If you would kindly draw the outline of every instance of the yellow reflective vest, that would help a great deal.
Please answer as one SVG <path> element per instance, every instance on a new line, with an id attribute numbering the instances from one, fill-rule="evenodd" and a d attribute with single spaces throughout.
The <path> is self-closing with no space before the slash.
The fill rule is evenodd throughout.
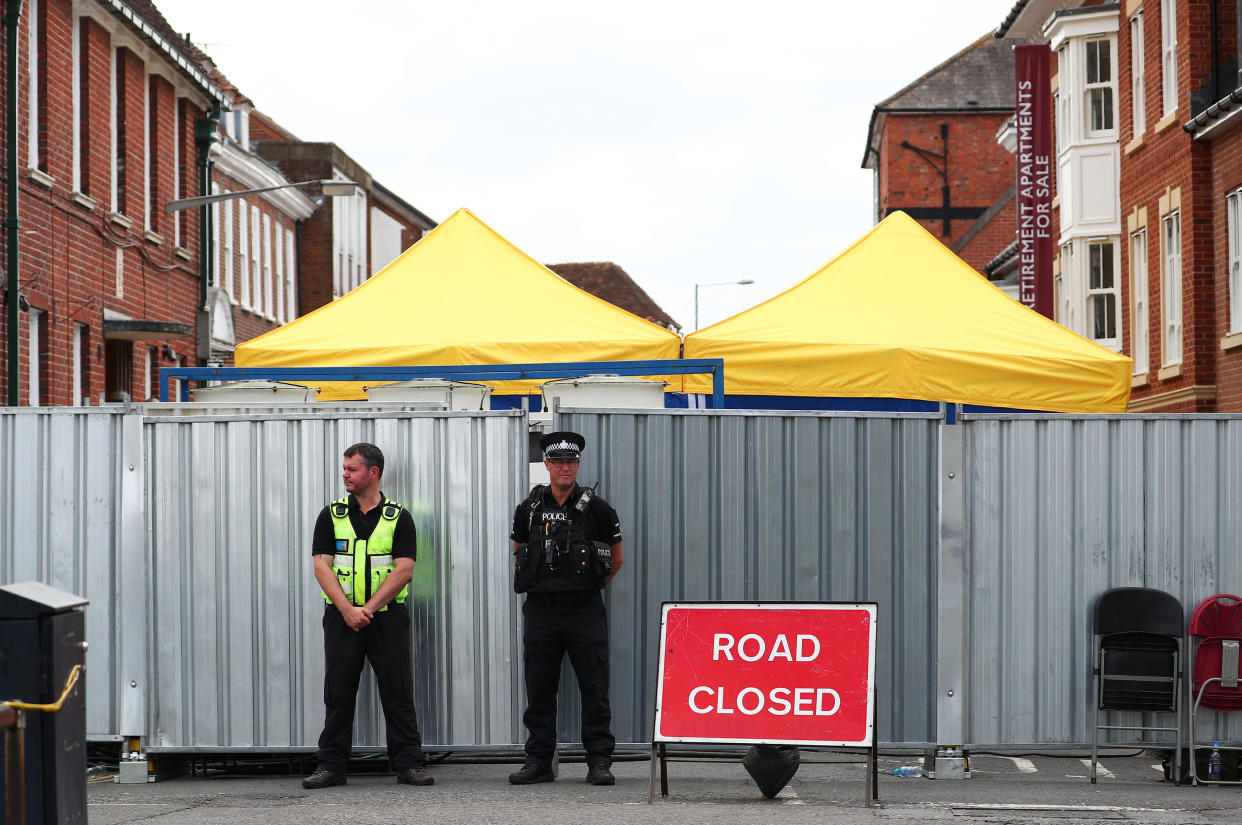
<path id="1" fill-rule="evenodd" d="M 336 545 L 332 563 L 333 570 L 347 599 L 354 605 L 362 607 L 394 569 L 392 549 L 396 525 L 402 509 L 395 501 L 386 498 L 381 505 L 381 517 L 369 539 L 358 539 L 349 517 L 349 502 L 347 497 L 336 500 L 329 505 Z M 404 603 L 408 593 L 408 583 L 393 600 L 399 604 Z M 331 602 L 326 592 L 324 601 Z"/>

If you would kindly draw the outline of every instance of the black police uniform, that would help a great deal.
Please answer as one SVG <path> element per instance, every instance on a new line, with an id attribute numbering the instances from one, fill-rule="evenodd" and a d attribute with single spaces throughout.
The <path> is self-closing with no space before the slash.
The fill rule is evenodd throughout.
<path id="1" fill-rule="evenodd" d="M 423 767 L 425 760 L 413 697 L 413 688 L 410 617 L 406 605 L 393 601 L 383 610 L 377 611 L 369 624 L 357 632 L 349 628 L 339 610 L 332 604 L 326 604 L 323 618 L 325 663 L 324 699 L 326 708 L 325 726 L 319 739 L 318 766 L 344 774 L 350 756 L 356 701 L 364 659 L 369 660 L 375 675 L 385 721 L 388 754 L 396 771 Z M 394 558 L 416 558 L 416 528 L 410 513 L 402 507 L 394 529 L 392 552 Z M 363 514 L 351 493 L 348 498 L 348 514 L 356 536 L 362 539 L 369 538 L 379 522 L 383 506 L 377 506 Z M 329 505 L 322 510 L 316 523 L 312 543 L 312 554 L 335 554 L 335 534 Z"/>
<path id="2" fill-rule="evenodd" d="M 525 748 L 527 762 L 549 770 L 557 744 L 557 690 L 562 659 L 567 652 L 581 691 L 582 739 L 588 765 L 609 767 L 616 742 L 610 730 L 608 629 L 602 596 L 603 576 L 596 577 L 594 586 L 574 585 L 571 571 L 559 577 L 546 568 L 538 583 L 528 591 L 523 607 L 524 624 L 523 633 L 525 680 L 528 704 L 522 720 L 529 732 Z M 616 511 L 601 497 L 592 497 L 581 514 L 574 508 L 584 490 L 577 484 L 563 506 L 558 505 L 549 487 L 539 487 L 515 509 L 511 539 L 526 546 L 532 537 L 544 536 L 543 545 L 558 548 L 561 553 L 568 547 L 571 524 L 576 522 L 586 540 L 611 546 L 623 541 Z"/>

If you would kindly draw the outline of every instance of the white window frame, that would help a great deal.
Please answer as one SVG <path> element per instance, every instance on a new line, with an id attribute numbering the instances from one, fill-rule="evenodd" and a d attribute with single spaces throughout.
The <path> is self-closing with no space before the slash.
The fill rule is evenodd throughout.
<path id="1" fill-rule="evenodd" d="M 222 272 L 224 289 L 231 304 L 236 304 L 237 302 L 234 296 L 233 269 L 235 249 L 234 249 L 233 200 L 220 201 L 224 220 L 218 230 L 222 239 Z M 228 194 L 228 189 L 223 191 Z"/>
<path id="2" fill-rule="evenodd" d="M 109 57 L 110 67 L 108 88 L 109 94 L 109 143 L 107 148 L 110 166 L 110 210 L 114 213 L 118 212 L 119 201 L 118 178 L 118 170 L 116 153 L 118 144 L 118 127 L 116 85 L 118 73 L 117 54 L 118 46 L 114 43 L 109 46 Z"/>
<path id="3" fill-rule="evenodd" d="M 1170 366 L 1182 363 L 1183 355 L 1182 279 L 1181 260 L 1181 250 L 1182 236 L 1180 224 L 1180 210 L 1173 210 L 1161 217 L 1162 285 L 1162 348 L 1163 366 Z"/>
<path id="4" fill-rule="evenodd" d="M 1146 129 L 1145 91 L 1145 42 L 1143 26 L 1143 13 L 1141 9 L 1130 19 L 1132 122 L 1134 138 L 1144 134 Z"/>
<path id="5" fill-rule="evenodd" d="M 37 169 L 39 164 L 39 148 L 38 144 L 39 124 L 38 98 L 39 94 L 39 73 L 38 69 L 39 59 L 38 45 L 39 27 L 39 0 L 28 0 L 27 6 L 28 12 L 27 67 L 27 108 L 28 124 L 27 147 L 27 168 Z"/>
<path id="6" fill-rule="evenodd" d="M 1177 43 L 1176 0 L 1161 0 L 1160 12 L 1161 16 L 1161 51 L 1163 111 L 1166 115 L 1176 111 L 1178 104 Z"/>
<path id="7" fill-rule="evenodd" d="M 273 297 L 274 293 L 272 256 L 273 252 L 271 217 L 267 214 L 262 214 L 261 220 L 262 277 L 263 293 L 263 315 L 271 320 L 275 318 Z"/>
<path id="8" fill-rule="evenodd" d="M 84 366 L 82 358 L 82 335 L 85 325 L 74 321 L 73 327 L 72 346 L 72 369 L 71 392 L 71 402 L 73 406 L 81 406 L 83 399 L 82 389 L 84 373 Z"/>
<path id="9" fill-rule="evenodd" d="M 285 229 L 285 249 L 286 259 L 285 276 L 286 280 L 287 320 L 292 321 L 298 317 L 296 290 L 296 272 L 295 241 L 293 229 Z"/>
<path id="10" fill-rule="evenodd" d="M 80 108 L 81 94 L 81 72 L 84 45 L 81 37 L 82 17 L 75 15 L 70 16 L 72 29 L 71 44 L 72 53 L 71 64 L 72 125 L 71 146 L 72 160 L 71 183 L 72 191 L 80 193 L 82 184 L 81 167 L 81 112 Z"/>
<path id="11" fill-rule="evenodd" d="M 219 288 L 222 282 L 222 249 L 221 214 L 221 202 L 217 201 L 211 204 L 211 218 L 213 231 L 212 245 L 213 259 L 211 269 L 211 281 L 210 286 Z M 218 182 L 212 181 L 211 186 L 212 194 L 218 195 L 223 192 Z"/>
<path id="12" fill-rule="evenodd" d="M 1071 132 L 1073 127 L 1070 100 L 1072 96 L 1069 92 L 1073 83 L 1073 69 L 1070 54 L 1070 44 L 1067 42 L 1058 49 L 1058 88 L 1054 95 L 1054 123 L 1056 151 L 1059 156 L 1074 142 Z"/>
<path id="13" fill-rule="evenodd" d="M 1242 186 L 1226 195 L 1228 273 L 1229 307 L 1229 334 L 1242 333 Z"/>
<path id="14" fill-rule="evenodd" d="M 142 183 L 143 193 L 143 230 L 152 231 L 152 217 L 151 180 L 152 173 L 151 154 L 151 138 L 150 129 L 152 100 L 151 95 L 150 82 L 151 76 L 144 68 L 143 81 L 143 98 L 142 102 L 143 120 L 142 128 L 143 140 L 142 146 L 143 164 L 143 179 Z"/>
<path id="15" fill-rule="evenodd" d="M 275 224 L 273 228 L 271 257 L 273 270 L 272 275 L 274 294 L 274 307 L 275 321 L 279 324 L 285 324 L 284 287 L 284 253 L 283 246 L 284 236 L 280 224 Z"/>
<path id="16" fill-rule="evenodd" d="M 1120 299 L 1119 280 L 1117 273 L 1117 245 L 1113 239 L 1094 239 L 1087 242 L 1087 269 L 1085 281 L 1086 293 L 1086 313 L 1085 323 L 1088 327 L 1086 336 L 1097 343 L 1114 349 L 1118 348 L 1119 308 Z M 1097 336 L 1096 319 L 1096 302 L 1104 302 L 1106 309 L 1111 305 L 1111 316 L 1112 335 Z M 1107 286 L 1102 282 L 1105 271 L 1111 277 Z M 1100 285 L 1096 287 L 1097 264 L 1100 277 Z"/>
<path id="17" fill-rule="evenodd" d="M 251 309 L 251 298 L 249 264 L 249 210 L 244 198 L 237 199 L 238 207 L 238 245 L 239 257 L 238 278 L 240 289 L 240 304 L 242 308 L 247 310 Z"/>
<path id="18" fill-rule="evenodd" d="M 1116 72 L 1114 64 L 1115 44 L 1110 36 L 1087 39 L 1083 44 L 1083 102 L 1084 136 L 1094 138 L 1116 135 Z M 1101 44 L 1107 53 L 1105 68 L 1108 76 L 1101 80 L 1098 74 L 1095 81 L 1091 80 L 1093 65 L 1090 57 L 1094 47 L 1096 58 L 1094 65 L 1095 70 L 1099 73 Z M 1095 116 L 1098 111 L 1105 121 L 1097 128 Z"/>
<path id="19" fill-rule="evenodd" d="M 1133 374 L 1138 375 L 1146 374 L 1150 368 L 1150 362 L 1147 241 L 1147 229 L 1140 229 L 1130 235 L 1130 266 L 1131 312 L 1131 356 L 1133 363 Z"/>
<path id="20" fill-rule="evenodd" d="M 40 335 L 40 322 L 43 312 L 32 307 L 28 311 L 27 326 L 28 348 L 28 406 L 40 406 L 41 392 L 39 362 L 41 342 Z"/>
<path id="21" fill-rule="evenodd" d="M 253 310 L 258 314 L 262 312 L 263 298 L 261 249 L 262 245 L 261 230 L 261 211 L 258 206 L 252 206 L 250 212 L 250 235 L 251 297 Z"/>

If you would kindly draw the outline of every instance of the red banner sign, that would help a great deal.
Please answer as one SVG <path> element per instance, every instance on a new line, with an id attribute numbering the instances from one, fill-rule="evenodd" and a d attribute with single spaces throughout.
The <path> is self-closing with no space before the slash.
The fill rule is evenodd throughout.
<path id="1" fill-rule="evenodd" d="M 1015 47 L 1016 105 L 1017 147 L 1016 151 L 1017 229 L 1020 302 L 1049 318 L 1054 318 L 1052 267 L 1053 256 L 1052 199 L 1052 163 L 1053 153 L 1050 110 L 1049 46 L 1045 45 L 1020 45 Z"/>
<path id="2" fill-rule="evenodd" d="M 662 615 L 660 668 L 654 741 L 866 746 L 873 742 L 874 679 L 876 608 L 875 603 L 664 603 Z"/>

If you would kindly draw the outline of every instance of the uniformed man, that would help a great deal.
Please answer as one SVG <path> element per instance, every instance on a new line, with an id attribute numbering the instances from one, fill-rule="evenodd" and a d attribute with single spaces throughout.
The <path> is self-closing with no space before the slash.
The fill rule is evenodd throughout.
<path id="1" fill-rule="evenodd" d="M 320 512 L 313 536 L 314 572 L 327 603 L 322 623 L 324 629 L 326 722 L 318 744 L 317 769 L 303 780 L 303 787 L 313 789 L 346 784 L 346 769 L 350 754 L 357 692 L 364 659 L 371 661 L 385 718 L 388 754 L 400 784 L 433 785 L 434 779 L 424 771 L 425 761 L 413 698 L 410 618 L 405 603 L 416 557 L 416 529 L 410 513 L 379 490 L 384 464 L 384 454 L 374 444 L 358 443 L 344 451 L 343 482 L 349 495 L 328 505 Z"/>
<path id="2" fill-rule="evenodd" d="M 554 432 L 543 437 L 540 442 L 551 484 L 537 486 L 515 510 L 511 535 L 515 558 L 515 591 L 527 593 L 523 608 L 523 646 L 527 708 L 522 719 L 528 731 L 524 767 L 509 776 L 509 783 L 521 785 L 554 780 L 552 765 L 557 743 L 557 690 L 562 659 L 567 652 L 581 691 L 582 740 L 588 767 L 586 781 L 594 785 L 616 784 L 610 769 L 615 742 L 610 728 L 608 634 L 601 589 L 615 576 L 623 562 L 622 537 L 616 511 L 590 489 L 576 483 L 585 438 L 574 432 Z"/>

